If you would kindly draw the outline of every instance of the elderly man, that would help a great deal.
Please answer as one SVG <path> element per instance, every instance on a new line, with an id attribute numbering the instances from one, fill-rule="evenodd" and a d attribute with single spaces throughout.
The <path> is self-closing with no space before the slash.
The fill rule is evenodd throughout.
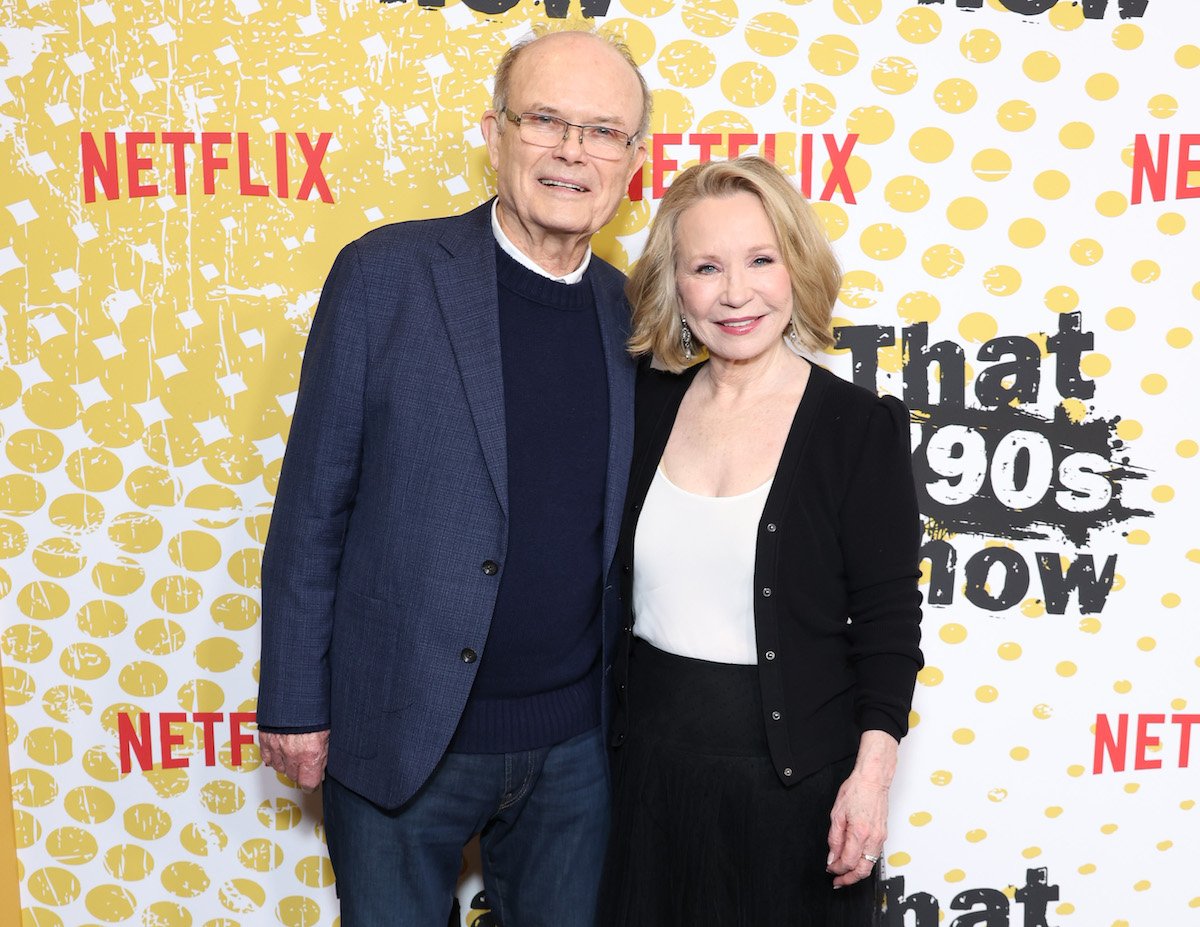
<path id="1" fill-rule="evenodd" d="M 496 71 L 494 107 L 481 120 L 497 182 L 498 198 L 462 216 L 392 225 L 371 232 L 341 251 L 326 282 L 311 331 L 263 567 L 263 638 L 258 716 L 263 761 L 310 789 L 324 778 L 325 827 L 346 927 L 446 924 L 465 841 L 480 833 L 487 898 L 505 925 L 591 926 L 607 828 L 608 792 L 602 728 L 607 719 L 612 644 L 619 615 L 609 581 L 632 445 L 633 368 L 624 348 L 629 326 L 621 273 L 591 254 L 589 240 L 613 216 L 630 178 L 644 160 L 649 94 L 628 52 L 592 33 L 562 31 L 510 49 Z"/>

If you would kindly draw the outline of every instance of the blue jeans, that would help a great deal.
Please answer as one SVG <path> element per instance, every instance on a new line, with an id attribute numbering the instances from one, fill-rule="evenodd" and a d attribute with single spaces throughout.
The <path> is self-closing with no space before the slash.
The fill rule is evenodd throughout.
<path id="1" fill-rule="evenodd" d="M 341 927 L 445 927 L 449 918 L 465 843 L 479 833 L 486 898 L 503 927 L 592 927 L 609 825 L 609 792 L 604 741 L 598 728 L 552 747 L 506 754 L 447 754 L 417 794 L 401 808 L 390 811 L 379 807 L 327 776 L 323 797 L 326 836 L 341 905 Z"/>

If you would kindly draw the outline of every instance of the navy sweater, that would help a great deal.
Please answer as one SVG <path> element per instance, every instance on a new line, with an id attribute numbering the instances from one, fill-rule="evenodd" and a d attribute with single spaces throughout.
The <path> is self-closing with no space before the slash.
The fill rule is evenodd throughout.
<path id="1" fill-rule="evenodd" d="M 608 436 L 607 379 L 590 273 L 577 284 L 560 284 L 525 268 L 496 247 L 507 444 L 509 514 L 507 554 L 489 633 L 472 693 L 449 749 L 459 752 L 494 753 L 531 749 L 558 743 L 599 724 L 599 674 L 603 512 Z"/>

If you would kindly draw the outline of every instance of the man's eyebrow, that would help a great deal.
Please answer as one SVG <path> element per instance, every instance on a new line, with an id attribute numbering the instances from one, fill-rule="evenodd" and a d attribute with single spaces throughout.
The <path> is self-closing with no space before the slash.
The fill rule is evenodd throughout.
<path id="1" fill-rule="evenodd" d="M 527 106 L 523 112 L 537 112 L 562 118 L 567 119 L 562 110 L 551 104 L 541 104 L 536 102 Z M 610 125 L 618 127 L 622 126 L 622 119 L 618 116 L 610 114 L 601 114 L 587 119 L 581 124 L 592 125 Z"/>

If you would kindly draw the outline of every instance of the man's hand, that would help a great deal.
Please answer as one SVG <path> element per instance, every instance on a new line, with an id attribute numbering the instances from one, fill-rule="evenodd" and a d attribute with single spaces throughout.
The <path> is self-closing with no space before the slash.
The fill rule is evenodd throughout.
<path id="1" fill-rule="evenodd" d="M 290 779 L 306 792 L 314 791 L 323 779 L 328 753 L 329 730 L 299 734 L 283 734 L 259 732 L 258 737 L 261 756 L 264 763 Z"/>

